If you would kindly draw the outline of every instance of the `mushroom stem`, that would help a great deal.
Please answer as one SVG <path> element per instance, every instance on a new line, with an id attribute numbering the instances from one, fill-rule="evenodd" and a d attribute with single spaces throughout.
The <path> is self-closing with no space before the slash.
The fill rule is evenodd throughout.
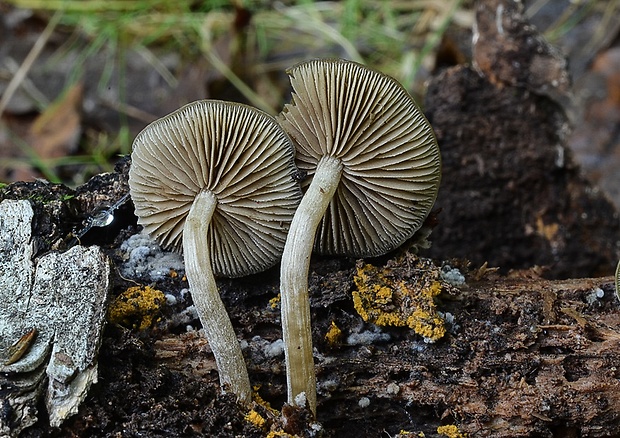
<path id="1" fill-rule="evenodd" d="M 292 405 L 296 404 L 296 397 L 303 393 L 312 412 L 316 415 L 316 381 L 313 358 L 310 318 L 310 306 L 308 294 L 308 279 L 310 259 L 317 229 L 320 222 L 340 182 L 343 166 L 339 159 L 330 156 L 322 158 L 319 162 L 312 180 L 293 217 L 285 245 L 281 263 L 281 315 L 285 348 L 286 369 L 288 392 L 288 403 Z"/>
<path id="2" fill-rule="evenodd" d="M 196 196 L 186 219 L 183 231 L 183 244 L 186 274 L 193 300 L 210 346 L 215 358 L 219 373 L 220 383 L 224 391 L 228 389 L 235 394 L 240 402 L 249 404 L 251 400 L 251 389 L 248 374 L 239 343 L 217 288 L 211 264 L 210 246 L 208 240 L 208 229 L 217 204 L 217 198 L 211 191 L 203 190 Z"/>

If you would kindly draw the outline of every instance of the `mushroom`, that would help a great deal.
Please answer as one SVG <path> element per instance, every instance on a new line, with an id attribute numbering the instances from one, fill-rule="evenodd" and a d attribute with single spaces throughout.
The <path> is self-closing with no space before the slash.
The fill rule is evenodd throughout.
<path id="1" fill-rule="evenodd" d="M 187 278 L 194 303 L 216 361 L 223 390 L 229 389 L 243 403 L 251 400 L 251 388 L 240 346 L 218 291 L 214 276 L 235 277 L 256 273 L 272 266 L 279 260 L 292 217 L 301 197 L 301 191 L 295 179 L 294 149 L 290 140 L 272 117 L 247 105 L 211 100 L 204 100 L 189 104 L 147 126 L 134 140 L 129 180 L 130 190 L 140 224 L 165 247 L 183 251 Z"/>
<path id="2" fill-rule="evenodd" d="M 308 293 L 308 277 L 310 257 L 313 247 L 317 253 L 358 257 L 377 256 L 397 248 L 420 228 L 433 205 L 437 195 L 441 174 L 440 152 L 431 126 L 406 90 L 393 78 L 354 62 L 342 60 L 313 60 L 299 64 L 288 71 L 293 89 L 292 103 L 287 105 L 277 119 L 296 145 L 296 165 L 308 175 L 304 196 L 292 220 L 281 262 L 281 306 L 288 389 L 288 402 L 293 405 L 303 403 L 303 393 L 311 411 L 316 414 L 316 381 L 313 362 Z"/>

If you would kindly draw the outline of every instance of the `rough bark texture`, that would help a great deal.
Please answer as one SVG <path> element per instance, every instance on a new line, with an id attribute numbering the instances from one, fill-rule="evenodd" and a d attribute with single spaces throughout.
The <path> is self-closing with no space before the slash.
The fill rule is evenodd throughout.
<path id="1" fill-rule="evenodd" d="M 568 120 L 559 101 L 570 107 L 569 84 L 565 61 L 524 18 L 520 0 L 481 0 L 476 3 L 472 59 L 473 68 L 461 65 L 445 71 L 432 79 L 427 90 L 425 111 L 436 132 L 443 157 L 443 178 L 436 206 L 443 209 L 433 240 L 432 255 L 436 257 L 465 257 L 480 264 L 486 261 L 503 269 L 543 265 L 547 267 L 545 275 L 551 278 L 570 278 L 598 275 L 611 275 L 620 253 L 620 221 L 614 207 L 598 188 L 586 184 L 574 162 L 566 140 L 569 130 Z"/>
<path id="2" fill-rule="evenodd" d="M 431 254 L 436 257 L 465 257 L 479 264 L 484 262 L 504 268 L 523 268 L 535 265 L 547 266 L 546 275 L 553 278 L 565 278 L 598 275 L 611 275 L 620 252 L 620 223 L 614 207 L 599 189 L 586 183 L 579 173 L 565 144 L 566 122 L 561 108 L 548 98 L 536 95 L 522 88 L 498 88 L 466 66 L 457 66 L 442 73 L 430 83 L 426 100 L 427 114 L 437 134 L 443 157 L 443 178 L 436 207 L 442 208 L 439 225 L 434 232 Z"/>

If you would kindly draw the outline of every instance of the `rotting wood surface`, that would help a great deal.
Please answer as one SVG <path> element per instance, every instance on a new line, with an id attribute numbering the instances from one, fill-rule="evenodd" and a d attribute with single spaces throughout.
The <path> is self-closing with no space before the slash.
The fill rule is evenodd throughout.
<path id="1" fill-rule="evenodd" d="M 454 317 L 444 338 L 430 345 L 407 327 L 386 327 L 379 332 L 356 313 L 353 302 L 355 260 L 341 258 L 315 258 L 311 267 L 310 288 L 319 390 L 318 419 L 324 429 L 324 436 L 395 436 L 402 430 L 435 436 L 438 425 L 456 424 L 461 432 L 484 437 L 553 436 L 620 437 L 620 348 L 620 306 L 613 290 L 613 277 L 552 281 L 539 278 L 537 269 L 518 272 L 508 277 L 477 269 L 468 270 L 464 262 L 450 261 L 466 275 L 467 286 L 439 296 L 436 309 Z M 166 436 L 265 436 L 267 431 L 256 427 L 243 418 L 249 412 L 237 406 L 230 396 L 222 395 L 209 346 L 197 333 L 171 321 L 191 302 L 161 305 L 157 324 L 145 331 L 107 324 L 99 357 L 100 378 L 75 416 L 66 421 L 59 430 L 52 431 L 41 421 L 23 436 Z M 272 309 L 270 300 L 277 296 L 277 268 L 251 277 L 217 282 L 239 338 L 249 344 L 244 350 L 252 384 L 259 386 L 258 395 L 279 410 L 286 399 L 283 354 L 267 354 L 267 349 L 281 338 L 278 307 Z M 91 213 L 99 198 L 111 204 L 125 193 L 126 166 L 120 165 L 117 173 L 101 176 L 65 202 L 74 206 L 68 209 L 52 198 L 69 199 L 65 189 L 37 183 L 5 187 L 3 197 L 30 197 L 40 218 L 32 232 L 44 252 L 46 242 L 58 244 L 82 214 Z M 93 229 L 83 240 L 101 244 L 115 264 L 111 290 L 112 299 L 144 280 L 124 279 L 118 273 L 124 257 L 119 250 L 120 243 L 138 230 L 131 225 L 114 232 L 111 228 Z M 389 267 L 394 277 L 413 279 L 412 258 L 391 256 L 366 262 Z M 147 284 L 179 298 L 187 286 L 181 272 Z M 115 220 L 123 224 L 132 223 L 130 207 L 118 210 Z M 268 421 L 267 426 L 282 427 L 263 405 L 254 406 Z M 343 333 L 336 343 L 325 340 L 333 321 Z M 369 403 L 365 408 L 359 401 L 366 397 Z M 187 322 L 198 328 L 197 318 Z"/>
<path id="2" fill-rule="evenodd" d="M 493 437 L 557 436 L 616 437 L 620 426 L 620 321 L 611 278 L 550 281 L 537 278 L 492 276 L 441 298 L 438 309 L 454 318 L 447 335 L 435 344 L 427 344 L 408 328 L 384 328 L 380 333 L 387 336 L 366 344 L 352 345 L 346 341 L 351 334 L 377 333 L 355 313 L 350 295 L 354 267 L 312 278 L 314 297 L 312 309 L 319 391 L 318 415 L 326 436 L 380 437 L 385 431 L 393 437 L 402 430 L 434 436 L 438 425 L 454 424 L 470 436 Z M 196 431 L 211 436 L 262 436 L 266 433 L 242 419 L 247 412 L 238 408 L 229 397 L 220 395 L 213 359 L 204 340 L 193 333 L 180 334 L 159 329 L 138 333 L 110 327 L 102 349 L 101 382 L 94 397 L 88 400 L 80 415 L 63 430 L 103 436 L 122 429 L 151 431 L 149 436 L 164 436 L 156 431 L 169 430 L 180 436 L 192 436 Z M 248 282 L 230 281 L 223 284 L 223 295 L 239 333 L 250 345 L 245 351 L 252 383 L 260 386 L 258 394 L 279 409 L 285 398 L 283 356 L 266 357 L 261 345 L 280 338 L 278 313 L 269 307 L 275 281 L 261 276 L 261 287 Z M 340 345 L 330 345 L 324 337 L 333 321 L 343 332 Z M 278 428 L 276 419 L 259 405 L 257 409 Z M 365 396 L 370 403 L 362 408 L 360 402 Z M 319 261 L 319 268 L 330 261 Z"/>
<path id="3" fill-rule="evenodd" d="M 585 181 L 566 141 L 571 129 L 578 132 L 583 126 L 571 126 L 564 107 L 555 100 L 572 100 L 565 94 L 568 86 L 564 60 L 526 20 L 521 3 L 510 0 L 479 0 L 475 7 L 476 24 L 471 64 L 455 66 L 437 74 L 430 80 L 425 97 L 425 112 L 436 132 L 443 159 L 442 182 L 435 207 L 443 210 L 439 217 L 441 224 L 434 232 L 431 254 L 435 258 L 464 257 L 480 265 L 486 261 L 505 270 L 539 265 L 546 267 L 546 278 L 560 278 L 611 275 L 620 255 L 620 223 L 618 213 L 601 189 Z"/>

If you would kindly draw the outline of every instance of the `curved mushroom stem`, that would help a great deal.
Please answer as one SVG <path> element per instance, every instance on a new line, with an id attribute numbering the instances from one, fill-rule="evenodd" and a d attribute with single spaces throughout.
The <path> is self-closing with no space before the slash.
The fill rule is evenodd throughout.
<path id="1" fill-rule="evenodd" d="M 240 402 L 249 404 L 251 400 L 251 389 L 247 370 L 238 340 L 218 291 L 212 269 L 208 240 L 208 228 L 217 204 L 217 199 L 211 191 L 202 191 L 196 196 L 185 222 L 183 233 L 183 244 L 186 274 L 189 284 L 191 294 L 208 341 L 214 355 L 219 372 L 220 384 L 224 390 L 228 389 L 235 394 Z"/>
<path id="2" fill-rule="evenodd" d="M 311 183 L 300 203 L 292 220 L 283 253 L 281 264 L 281 314 L 285 352 L 288 393 L 288 403 L 292 405 L 296 404 L 296 397 L 303 393 L 312 412 L 316 415 L 316 380 L 314 368 L 310 318 L 310 307 L 308 295 L 308 278 L 310 259 L 317 229 L 320 222 L 339 184 L 343 166 L 339 159 L 332 157 L 324 157 L 318 164 Z"/>

